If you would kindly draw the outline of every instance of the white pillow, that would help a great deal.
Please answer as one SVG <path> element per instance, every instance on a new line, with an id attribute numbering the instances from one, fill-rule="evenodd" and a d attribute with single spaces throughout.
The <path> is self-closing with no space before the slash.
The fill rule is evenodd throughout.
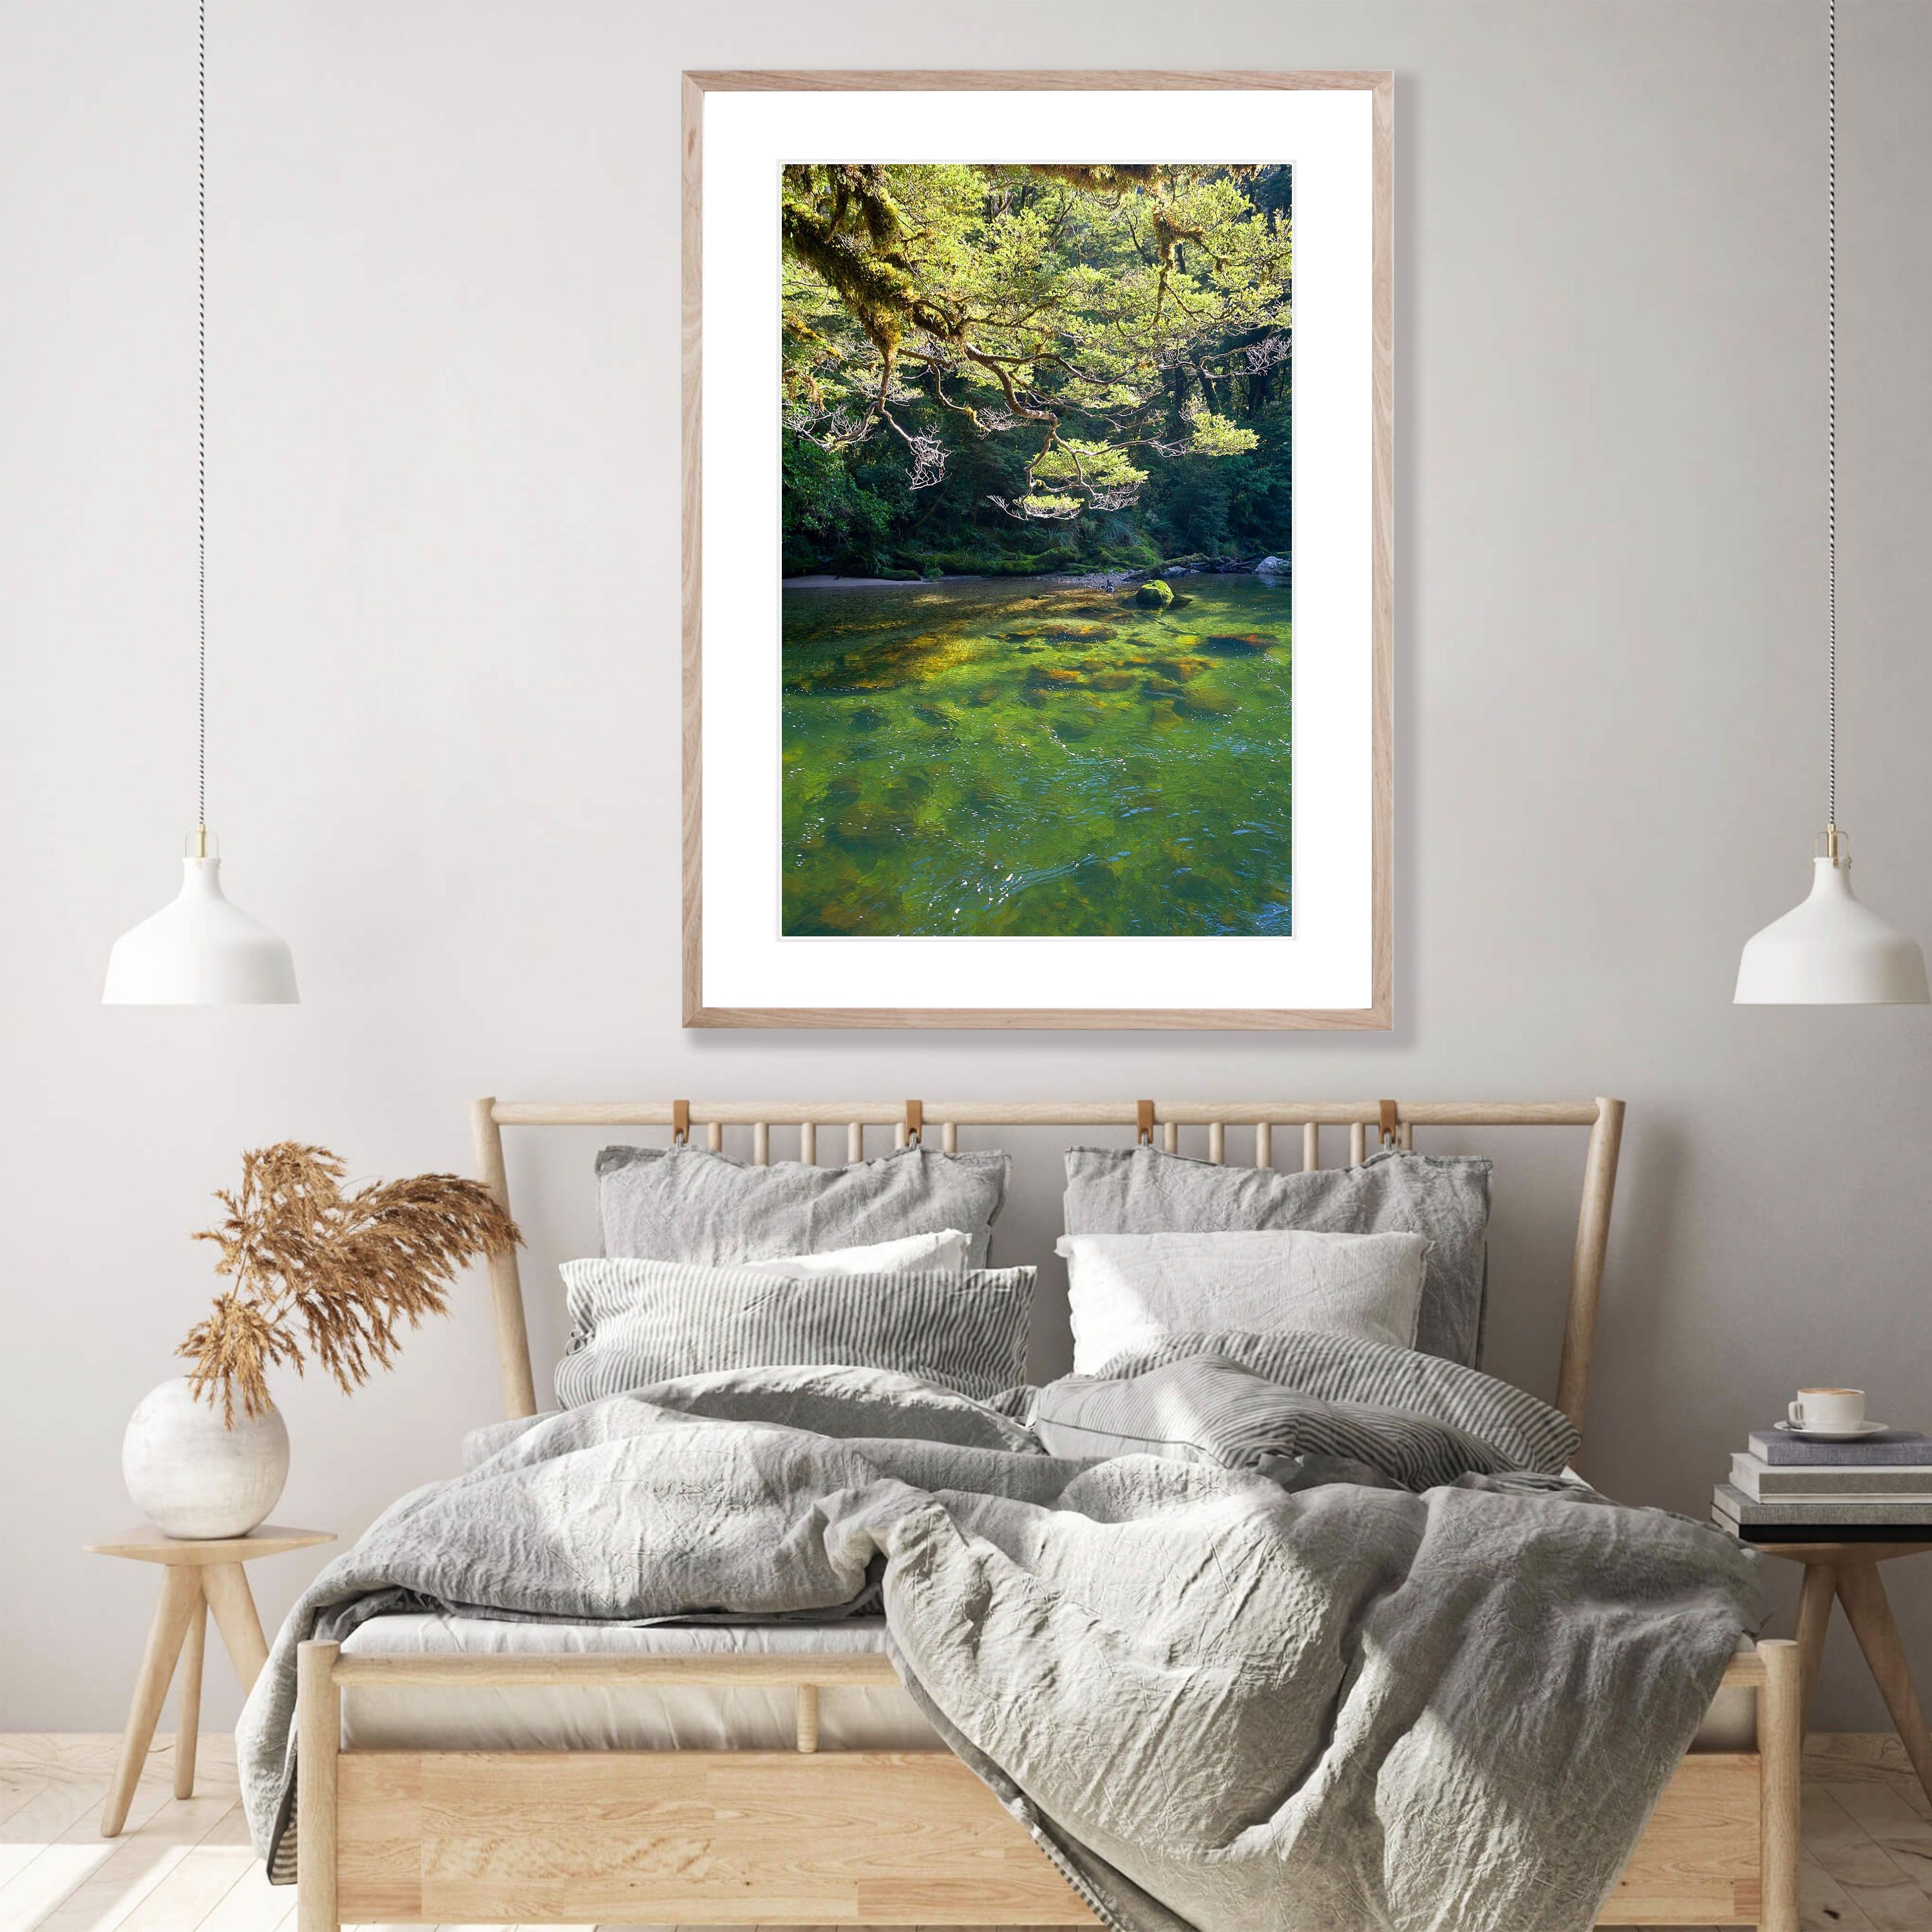
<path id="1" fill-rule="evenodd" d="M 1055 1252 L 1067 1260 L 1076 1374 L 1094 1374 L 1120 1352 L 1178 1332 L 1231 1330 L 1272 1333 L 1292 1330 L 1342 1334 L 1408 1348 L 1416 1336 L 1428 1240 L 1412 1232 L 1353 1234 L 1283 1230 L 1062 1236 Z"/>
<path id="2" fill-rule="evenodd" d="M 732 1264 L 735 1272 L 758 1273 L 789 1279 L 807 1279 L 860 1273 L 964 1272 L 972 1237 L 960 1230 L 948 1228 L 878 1243 L 809 1254 Z"/>

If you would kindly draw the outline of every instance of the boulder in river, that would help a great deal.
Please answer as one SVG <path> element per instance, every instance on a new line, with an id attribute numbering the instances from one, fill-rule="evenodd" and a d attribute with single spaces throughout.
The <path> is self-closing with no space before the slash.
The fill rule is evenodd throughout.
<path id="1" fill-rule="evenodd" d="M 957 631 L 923 633 L 912 638 L 879 640 L 859 645 L 810 670 L 788 676 L 787 688 L 797 692 L 871 694 L 914 683 L 967 660 L 974 653 L 972 640 Z"/>
<path id="2" fill-rule="evenodd" d="M 1028 686 L 1035 690 L 1077 689 L 1082 682 L 1080 675 L 1072 670 L 1060 667 L 1035 667 L 1028 670 Z"/>
<path id="3" fill-rule="evenodd" d="M 1164 608 L 1172 603 L 1174 594 L 1170 586 L 1160 578 L 1154 578 L 1141 585 L 1135 594 L 1135 603 L 1143 608 Z"/>
<path id="4" fill-rule="evenodd" d="M 1214 668 L 1210 660 L 1204 657 L 1186 656 L 1162 658 L 1154 660 L 1152 668 L 1163 676 L 1179 682 L 1189 681 Z"/>

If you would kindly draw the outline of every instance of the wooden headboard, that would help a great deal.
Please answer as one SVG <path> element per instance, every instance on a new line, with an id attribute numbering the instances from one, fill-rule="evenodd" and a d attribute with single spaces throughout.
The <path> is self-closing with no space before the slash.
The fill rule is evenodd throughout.
<path id="1" fill-rule="evenodd" d="M 1228 1127 L 1252 1127 L 1253 1164 L 1272 1166 L 1275 1128 L 1300 1128 L 1303 1168 L 1318 1167 L 1322 1128 L 1347 1129 L 1351 1165 L 1364 1159 L 1372 1130 L 1380 1144 L 1412 1148 L 1418 1128 L 1587 1127 L 1588 1134 L 1556 1405 L 1582 1430 L 1624 1110 L 1622 1100 L 1604 1098 L 1584 1102 L 622 1102 L 527 1103 L 481 1099 L 471 1103 L 472 1144 L 478 1173 L 507 1210 L 511 1207 L 502 1132 L 505 1126 L 668 1127 L 679 1140 L 702 1126 L 711 1149 L 722 1149 L 726 1126 L 750 1127 L 753 1160 L 770 1162 L 772 1127 L 796 1129 L 800 1160 L 816 1162 L 819 1128 L 844 1128 L 848 1161 L 863 1160 L 867 1127 L 892 1130 L 895 1147 L 903 1147 L 937 1126 L 945 1150 L 955 1151 L 958 1127 L 1124 1127 L 1150 1143 L 1157 1127 L 1166 1150 L 1177 1151 L 1182 1126 L 1206 1127 L 1208 1159 L 1226 1160 Z M 538 1413 L 518 1259 L 513 1250 L 492 1259 L 490 1270 L 501 1383 L 506 1414 L 513 1419 Z"/>

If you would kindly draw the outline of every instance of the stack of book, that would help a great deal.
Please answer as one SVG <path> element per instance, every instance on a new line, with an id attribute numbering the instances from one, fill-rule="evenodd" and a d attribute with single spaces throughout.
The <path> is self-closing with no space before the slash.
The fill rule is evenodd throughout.
<path id="1" fill-rule="evenodd" d="M 1916 1431 L 1896 1429 L 1846 1442 L 1808 1439 L 1777 1430 L 1753 1432 L 1749 1450 L 1732 1455 L 1731 1481 L 1716 1486 L 1712 1519 L 1718 1526 L 1754 1542 L 1831 1540 L 1854 1532 L 1865 1536 L 1932 1538 L 1932 1438 Z"/>

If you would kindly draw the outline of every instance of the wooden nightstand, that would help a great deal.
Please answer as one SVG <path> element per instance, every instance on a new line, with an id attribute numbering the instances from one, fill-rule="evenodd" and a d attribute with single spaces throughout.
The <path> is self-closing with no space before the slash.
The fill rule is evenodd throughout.
<path id="1" fill-rule="evenodd" d="M 176 1540 L 143 1523 L 112 1539 L 85 1546 L 90 1552 L 164 1565 L 162 1590 L 150 1628 L 114 1778 L 101 1820 L 101 1836 L 112 1838 L 122 1831 L 178 1660 L 185 1656 L 179 1699 L 174 1793 L 184 1799 L 193 1793 L 206 1613 L 211 1612 L 245 1693 L 251 1689 L 267 1656 L 267 1646 L 242 1564 L 254 1558 L 333 1542 L 334 1533 L 264 1524 L 242 1538 L 200 1540 Z"/>
<path id="2" fill-rule="evenodd" d="M 1929 1798 L 1932 1796 L 1932 1742 L 1878 1567 L 1884 1561 L 1932 1551 L 1932 1540 L 1900 1540 L 1896 1532 L 1861 1534 L 1856 1528 L 1840 1528 L 1834 1540 L 1801 1542 L 1744 1538 L 1756 1550 L 1804 1565 L 1796 1632 L 1801 1660 L 1804 1707 L 1808 1708 L 1834 1600 L 1843 1606 L 1911 1762 Z"/>

